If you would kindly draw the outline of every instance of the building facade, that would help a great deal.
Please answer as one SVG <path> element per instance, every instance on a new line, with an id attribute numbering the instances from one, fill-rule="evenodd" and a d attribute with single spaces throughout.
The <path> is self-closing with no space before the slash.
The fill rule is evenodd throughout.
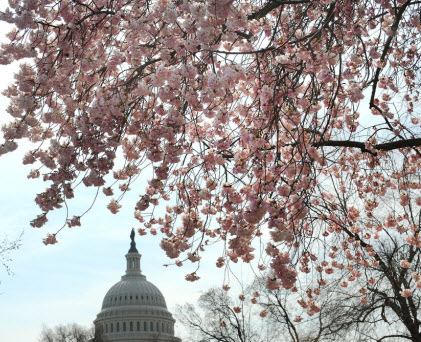
<path id="1" fill-rule="evenodd" d="M 122 276 L 121 280 L 111 287 L 104 298 L 101 310 L 94 322 L 96 330 L 102 336 L 102 340 L 108 342 L 181 342 L 180 339 L 174 336 L 174 326 L 175 320 L 167 308 L 165 299 L 159 289 L 153 284 L 145 279 L 147 278 L 141 273 L 140 262 L 141 255 L 136 248 L 134 237 L 134 232 L 132 229 L 131 240 L 131 247 L 125 257 L 127 265 L 125 275 Z"/>

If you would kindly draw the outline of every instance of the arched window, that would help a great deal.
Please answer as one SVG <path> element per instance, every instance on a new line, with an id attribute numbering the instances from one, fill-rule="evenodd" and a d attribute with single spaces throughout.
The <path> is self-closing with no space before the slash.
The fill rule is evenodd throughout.
<path id="1" fill-rule="evenodd" d="M 130 296 L 130 300 L 132 300 L 132 296 Z"/>
<path id="2" fill-rule="evenodd" d="M 133 322 L 130 322 L 130 331 L 133 331 Z"/>
<path id="3" fill-rule="evenodd" d="M 154 330 L 153 326 L 153 322 L 150 322 L 150 331 L 153 331 Z"/>
<path id="4" fill-rule="evenodd" d="M 162 321 L 161 328 L 162 332 L 165 332 L 164 325 L 164 324 Z"/>
<path id="5" fill-rule="evenodd" d="M 126 322 L 123 322 L 123 331 L 126 331 Z"/>
<path id="6" fill-rule="evenodd" d="M 156 329 L 159 333 L 159 324 L 160 323 L 156 322 Z"/>
<path id="7" fill-rule="evenodd" d="M 138 320 L 137 325 L 137 331 L 140 331 L 140 323 Z"/>
<path id="8" fill-rule="evenodd" d="M 110 326 L 110 332 L 113 333 L 113 323 L 111 323 Z"/>
<path id="9" fill-rule="evenodd" d="M 144 322 L 144 331 L 147 331 L 147 322 Z"/>
<path id="10" fill-rule="evenodd" d="M 116 325 L 116 332 L 119 332 L 120 328 L 119 322 L 117 322 Z"/>

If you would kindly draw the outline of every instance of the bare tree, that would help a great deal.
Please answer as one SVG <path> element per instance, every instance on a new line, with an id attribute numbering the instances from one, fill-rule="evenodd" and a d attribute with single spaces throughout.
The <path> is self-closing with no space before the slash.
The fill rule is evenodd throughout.
<path id="1" fill-rule="evenodd" d="M 328 304 L 331 308 L 326 318 L 331 320 L 328 329 L 334 340 L 377 341 L 421 341 L 421 319 L 420 315 L 421 303 L 421 266 L 420 261 L 421 243 L 419 238 L 421 223 L 420 201 L 418 184 L 421 178 L 420 173 L 415 170 L 395 181 L 390 181 L 405 173 L 404 171 L 411 168 L 411 162 L 407 155 L 403 159 L 390 158 L 379 165 L 384 171 L 375 173 L 368 166 L 359 177 L 349 177 L 339 170 L 335 176 L 330 176 L 320 182 L 318 187 L 320 204 L 331 213 L 317 222 L 311 217 L 307 218 L 314 236 L 319 236 L 320 256 L 313 247 L 315 267 L 318 271 L 317 279 L 334 279 L 339 286 L 329 287 L 330 300 Z M 349 184 L 344 191 L 344 183 Z"/>
<path id="2" fill-rule="evenodd" d="M 39 338 L 39 342 L 102 342 L 101 333 L 100 331 L 95 331 L 94 327 L 88 328 L 84 327 L 75 323 L 64 325 L 59 325 L 52 328 L 45 327 L 44 326 Z"/>
<path id="3" fill-rule="evenodd" d="M 23 233 L 23 231 L 17 238 L 11 241 L 7 236 L 4 236 L 2 240 L 0 242 L 0 266 L 1 264 L 9 275 L 13 273 L 12 272 L 9 266 L 9 262 L 12 260 L 10 256 L 11 252 L 12 252 L 18 249 L 21 245 L 21 241 Z"/>
<path id="4" fill-rule="evenodd" d="M 371 287 L 365 288 L 365 299 L 361 302 L 361 286 L 366 280 L 357 281 L 345 290 L 340 285 L 341 279 L 331 283 L 319 294 L 316 286 L 312 294 L 308 291 L 304 294 L 299 291 L 288 291 L 284 289 L 271 290 L 266 287 L 264 278 L 257 279 L 245 292 L 244 300 L 236 300 L 220 289 L 211 289 L 201 296 L 197 305 L 187 304 L 177 310 L 178 319 L 189 331 L 190 341 L 213 342 L 283 341 L 288 342 L 326 342 L 349 341 L 355 342 L 408 341 L 418 341 L 416 333 L 411 333 L 418 327 L 421 298 L 417 295 L 406 298 L 394 294 L 402 285 L 412 281 L 400 273 L 399 259 L 409 256 L 401 249 L 392 250 L 390 245 L 384 245 L 378 248 L 378 254 L 389 261 L 387 273 L 380 267 L 364 275 L 372 278 L 375 270 L 378 279 Z M 302 306 L 304 295 L 312 299 L 314 304 Z M 265 319 L 259 316 L 264 311 Z M 379 251 L 383 248 L 383 254 Z"/>
<path id="5" fill-rule="evenodd" d="M 335 306 L 330 304 L 332 301 L 331 295 L 327 295 L 328 291 L 322 292 L 317 299 L 317 303 L 309 304 L 308 310 L 304 310 L 299 304 L 302 296 L 299 292 L 293 292 L 283 289 L 271 290 L 266 287 L 265 278 L 258 278 L 252 285 L 253 293 L 258 294 L 258 306 L 268 311 L 267 324 L 279 326 L 278 330 L 282 331 L 283 341 L 300 342 L 311 342 L 326 341 L 331 337 L 329 326 L 331 323 L 330 317 L 335 317 Z"/>
<path id="6" fill-rule="evenodd" d="M 277 342 L 280 332 L 277 326 L 270 325 L 266 319 L 259 316 L 260 308 L 250 302 L 250 300 L 245 294 L 242 298 L 233 299 L 224 291 L 220 289 L 212 288 L 199 298 L 197 307 L 191 304 L 187 304 L 177 308 L 177 314 L 178 319 L 189 331 L 190 341 L 213 342 Z"/>
<path id="7" fill-rule="evenodd" d="M 298 303 L 301 294 L 282 289 L 270 290 L 266 287 L 264 278 L 259 278 L 250 286 L 246 290 L 243 299 L 236 300 L 220 289 L 211 289 L 200 297 L 197 307 L 190 304 L 178 308 L 177 314 L 179 320 L 189 331 L 192 341 L 211 342 L 218 341 L 223 342 L 252 341 L 265 342 L 269 341 L 302 342 L 334 341 L 337 335 L 333 334 L 331 329 L 332 319 L 341 307 L 329 304 L 333 301 L 330 295 L 323 295 L 318 299 L 322 303 L 319 314 L 303 315 L 302 309 Z"/>
<path id="8" fill-rule="evenodd" d="M 380 262 L 378 266 L 371 269 L 366 270 L 362 276 L 363 280 L 355 282 L 350 288 L 345 290 L 340 287 L 331 287 L 330 298 L 324 319 L 328 322 L 325 336 L 330 336 L 332 341 L 344 340 L 359 341 L 412 341 L 416 342 L 420 341 L 420 321 L 421 297 L 418 291 L 414 291 L 411 296 L 405 297 L 401 295 L 402 289 L 413 288 L 417 272 L 413 272 L 409 269 L 403 269 L 400 265 L 401 260 L 411 260 L 412 250 L 403 246 L 399 246 L 396 240 L 391 237 L 390 241 L 380 241 L 376 247 L 376 254 Z M 368 277 L 376 280 L 370 286 L 362 287 Z M 415 256 L 416 260 L 412 269 L 419 269 L 419 257 L 417 252 Z M 360 293 L 364 292 L 363 298 Z"/>

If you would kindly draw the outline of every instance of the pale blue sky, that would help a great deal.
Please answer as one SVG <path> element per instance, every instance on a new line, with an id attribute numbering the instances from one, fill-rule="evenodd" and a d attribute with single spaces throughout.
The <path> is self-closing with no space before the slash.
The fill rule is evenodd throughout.
<path id="1" fill-rule="evenodd" d="M 138 181 L 132 192 L 123 200 L 123 207 L 119 214 L 113 215 L 105 208 L 109 198 L 100 197 L 92 210 L 82 219 L 82 227 L 66 229 L 58 236 L 59 244 L 45 247 L 42 241 L 47 232 L 53 233 L 63 224 L 64 213 L 59 211 L 49 216 L 49 221 L 45 227 L 38 229 L 30 227 L 29 222 L 40 212 L 34 201 L 35 194 L 45 189 L 45 184 L 39 180 L 27 180 L 27 175 L 31 167 L 22 165 L 21 160 L 28 146 L 21 146 L 18 150 L 11 154 L 0 157 L 0 239 L 5 235 L 12 239 L 24 231 L 21 249 L 11 254 L 13 261 L 9 264 L 15 275 L 9 277 L 4 270 L 0 268 L 0 333 L 2 342 L 32 342 L 37 340 L 43 324 L 50 326 L 75 322 L 84 325 L 90 325 L 99 311 L 106 291 L 123 275 L 125 268 L 125 254 L 128 250 L 130 229 L 139 225 L 133 216 L 133 206 L 146 184 Z M 165 296 L 170 310 L 174 312 L 175 305 L 195 301 L 201 292 L 212 286 L 221 286 L 223 282 L 223 272 L 215 267 L 215 261 L 219 252 L 218 248 L 209 251 L 206 255 L 200 271 L 201 281 L 193 283 L 184 280 L 184 275 L 195 270 L 190 264 L 183 268 L 162 266 L 169 261 L 159 246 L 159 237 L 146 236 L 141 238 L 137 236 L 138 249 L 143 256 L 141 263 L 143 272 L 149 280 L 158 286 Z M 76 215 L 88 207 L 94 192 L 81 189 L 77 194 L 77 201 L 70 202 Z M 18 67 L 0 66 L 0 92 L 13 80 L 13 72 Z M 8 122 L 8 118 L 6 113 L 7 99 L 0 95 L 0 123 Z M 243 271 L 245 280 L 250 273 L 248 267 L 237 265 L 237 275 L 241 277 Z M 0 21 L 0 41 L 8 29 Z M 0 0 L 0 10 L 4 9 L 7 4 L 6 0 Z M 175 331 L 180 337 L 184 336 L 179 325 Z"/>

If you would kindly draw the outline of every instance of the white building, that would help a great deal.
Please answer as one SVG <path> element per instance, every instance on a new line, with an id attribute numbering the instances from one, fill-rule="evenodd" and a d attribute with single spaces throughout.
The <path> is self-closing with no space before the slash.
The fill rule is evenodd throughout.
<path id="1" fill-rule="evenodd" d="M 126 255 L 127 265 L 126 274 L 122 276 L 121 280 L 111 287 L 104 298 L 101 311 L 97 316 L 94 322 L 96 330 L 101 332 L 103 341 L 112 342 L 180 342 L 182 341 L 174 335 L 174 326 L 175 320 L 167 309 L 165 300 L 159 289 L 154 285 L 146 280 L 146 277 L 141 273 L 140 264 L 140 260 L 141 256 L 136 248 L 134 237 L 134 232 L 132 229 L 131 240 L 131 247 Z"/>

